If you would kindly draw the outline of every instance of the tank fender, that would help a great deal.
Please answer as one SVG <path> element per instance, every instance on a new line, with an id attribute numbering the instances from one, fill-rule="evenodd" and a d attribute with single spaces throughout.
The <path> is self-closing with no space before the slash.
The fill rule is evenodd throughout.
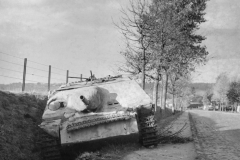
<path id="1" fill-rule="evenodd" d="M 61 121 L 61 119 L 59 119 L 57 120 L 45 121 L 40 124 L 39 127 L 41 128 L 46 132 L 54 137 L 60 137 L 59 133 Z"/>

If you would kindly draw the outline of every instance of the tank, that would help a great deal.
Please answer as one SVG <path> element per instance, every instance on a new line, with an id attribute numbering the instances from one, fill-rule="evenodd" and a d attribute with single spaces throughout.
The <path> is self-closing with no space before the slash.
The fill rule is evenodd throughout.
<path id="1" fill-rule="evenodd" d="M 61 159 L 61 154 L 58 149 L 62 146 L 107 138 L 112 137 L 139 133 L 139 142 L 144 146 L 156 145 L 158 143 L 156 122 L 154 116 L 154 106 L 151 99 L 139 85 L 136 81 L 128 77 L 117 76 L 113 77 L 109 77 L 98 79 L 89 79 L 85 82 L 69 83 L 60 87 L 59 89 L 49 92 L 48 99 L 42 118 L 42 123 L 38 126 L 45 132 L 40 136 L 41 142 L 39 142 L 43 153 L 44 159 Z"/>

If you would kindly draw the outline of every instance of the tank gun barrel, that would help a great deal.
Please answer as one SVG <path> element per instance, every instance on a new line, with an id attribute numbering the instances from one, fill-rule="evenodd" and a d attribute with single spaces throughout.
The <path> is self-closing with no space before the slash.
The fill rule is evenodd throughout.
<path id="1" fill-rule="evenodd" d="M 87 99 L 82 95 L 81 94 L 80 98 L 85 105 L 88 106 L 89 104 L 89 100 Z"/>

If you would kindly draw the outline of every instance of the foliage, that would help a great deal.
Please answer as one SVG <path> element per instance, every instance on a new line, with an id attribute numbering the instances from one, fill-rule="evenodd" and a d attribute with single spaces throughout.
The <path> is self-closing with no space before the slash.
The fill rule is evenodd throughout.
<path id="1" fill-rule="evenodd" d="M 178 88 L 176 94 L 177 99 L 176 102 L 180 108 L 183 107 L 185 107 L 189 105 L 192 98 L 192 96 L 190 90 L 190 83 L 189 79 L 182 79 L 178 80 L 177 84 Z"/>
<path id="2" fill-rule="evenodd" d="M 180 77 L 177 80 L 176 77 L 172 75 L 174 74 L 170 74 L 169 78 L 168 93 L 172 95 L 172 104 L 174 108 L 178 107 L 176 105 L 177 103 L 179 108 L 181 106 L 182 106 L 183 101 L 189 100 L 190 102 L 190 96 L 188 88 L 190 87 L 190 82 L 188 78 Z"/>
<path id="3" fill-rule="evenodd" d="M 208 95 L 205 93 L 203 96 L 203 97 L 202 101 L 204 105 L 208 105 L 212 102 L 208 99 Z"/>
<path id="4" fill-rule="evenodd" d="M 217 77 L 216 82 L 213 88 L 213 100 L 216 101 L 220 102 L 222 104 L 226 104 L 228 101 L 227 95 L 229 88 L 229 81 L 228 77 L 226 73 L 222 73 Z"/>
<path id="5" fill-rule="evenodd" d="M 193 70 L 195 64 L 205 61 L 206 55 L 208 54 L 205 47 L 200 45 L 201 41 L 205 39 L 205 37 L 199 35 L 195 35 L 199 24 L 205 21 L 203 17 L 204 14 L 202 13 L 205 9 L 206 1 L 174 1 L 154 0 L 151 10 L 153 15 L 156 17 L 155 26 L 152 40 L 155 41 L 151 47 L 154 57 L 153 68 L 156 69 L 157 73 L 163 75 L 163 79 L 164 83 L 163 88 L 162 108 L 165 109 L 165 104 L 168 82 L 168 77 L 170 73 L 173 77 L 172 82 L 185 75 L 190 71 Z"/>
<path id="6" fill-rule="evenodd" d="M 144 90 L 145 88 L 145 70 L 149 71 L 150 58 L 151 54 L 148 49 L 151 43 L 151 38 L 149 34 L 149 30 L 151 29 L 152 22 L 152 18 L 150 17 L 149 10 L 149 4 L 147 0 L 142 0 L 134 1 L 130 0 L 130 7 L 126 9 L 127 10 L 122 9 L 123 16 L 122 18 L 121 25 L 117 25 L 117 26 L 121 31 L 126 40 L 126 49 L 120 53 L 125 57 L 126 63 L 125 61 L 125 65 L 120 66 L 119 69 L 120 71 L 127 72 L 133 74 L 137 74 L 142 73 L 142 86 Z"/>
<path id="7" fill-rule="evenodd" d="M 194 97 L 196 93 L 195 87 L 191 87 L 191 93 Z"/>
<path id="8" fill-rule="evenodd" d="M 239 82 L 233 81 L 235 82 L 231 82 L 229 86 L 229 91 L 228 89 L 227 96 L 228 100 L 233 104 L 235 103 L 239 103 L 240 101 L 240 82 L 238 81 Z"/>
<path id="9" fill-rule="evenodd" d="M 207 88 L 204 93 L 203 96 L 203 97 L 202 101 L 204 105 L 208 105 L 211 104 L 213 95 L 213 91 L 211 87 L 209 88 Z"/>
<path id="10" fill-rule="evenodd" d="M 176 77 L 172 80 L 176 80 L 194 70 L 195 65 L 205 62 L 208 53 L 205 46 L 201 46 L 201 42 L 206 38 L 196 33 L 201 23 L 205 22 L 204 15 L 204 11 L 206 7 L 206 0 L 153 0 L 148 2 L 143 0 L 131 4 L 130 16 L 125 13 L 127 12 L 123 12 L 126 18 L 123 18 L 121 30 L 126 38 L 127 40 L 127 47 L 123 54 L 126 60 L 126 64 L 122 70 L 128 72 L 136 74 L 138 73 L 142 73 L 155 80 L 155 88 L 158 88 L 158 84 L 163 75 L 164 79 L 163 92 L 163 107 L 165 110 L 165 104 L 167 93 L 168 77 L 171 72 Z M 155 99 L 157 104 L 157 96 L 158 89 L 155 89 Z M 130 45 L 129 41 L 133 42 Z M 146 73 L 144 73 L 146 69 Z"/>

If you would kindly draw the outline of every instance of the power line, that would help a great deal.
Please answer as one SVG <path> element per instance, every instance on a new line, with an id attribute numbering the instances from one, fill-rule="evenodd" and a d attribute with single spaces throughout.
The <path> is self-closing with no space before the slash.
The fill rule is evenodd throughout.
<path id="1" fill-rule="evenodd" d="M 31 73 L 27 73 L 25 74 L 35 76 L 39 77 L 48 78 L 48 77 L 35 74 Z M 51 78 L 52 79 L 59 80 L 63 81 L 63 79 Z"/>
<path id="2" fill-rule="evenodd" d="M 48 71 L 36 68 L 28 66 L 26 67 L 29 68 L 35 69 L 41 71 L 48 72 Z"/>
<path id="3" fill-rule="evenodd" d="M 27 75 L 31 75 L 39 77 L 48 78 L 48 77 L 43 76 L 31 73 L 26 73 Z"/>
<path id="4" fill-rule="evenodd" d="M 64 71 L 66 71 L 66 70 L 55 67 L 51 67 L 53 68 Z"/>
<path id="5" fill-rule="evenodd" d="M 40 71 L 49 72 L 49 71 L 36 68 L 35 67 L 27 66 L 27 68 L 30 68 L 35 69 Z M 62 75 L 60 76 L 64 76 L 66 75 L 56 73 L 54 72 L 50 72 L 53 74 Z"/>
<path id="6" fill-rule="evenodd" d="M 15 72 L 22 73 L 22 72 L 14 70 L 1 67 L 0 68 L 3 69 Z M 44 76 L 31 73 L 25 73 L 29 75 L 34 75 L 35 76 L 49 78 Z M 32 67 L 27 66 L 30 68 L 42 71 L 49 72 L 44 70 L 43 70 Z M 54 79 L 58 80 L 62 80 L 64 79 L 51 78 Z M 57 74 L 57 73 L 52 72 L 52 73 Z M 63 76 L 64 76 L 66 75 L 61 75 Z M 60 75 L 62 74 L 58 74 Z"/>
<path id="7" fill-rule="evenodd" d="M 20 57 L 9 54 L 8 53 L 0 52 L 2 54 L 3 54 L 14 57 L 20 59 L 25 59 L 22 57 Z M 49 65 L 37 62 L 33 61 L 28 59 L 28 61 L 34 63 L 45 66 L 49 66 Z M 56 67 L 52 67 L 54 66 L 51 67 L 59 70 L 66 71 L 66 70 Z"/>
<path id="8" fill-rule="evenodd" d="M 27 73 L 25 74 L 35 76 L 40 77 L 47 78 L 49 77 L 44 76 L 31 73 Z M 50 78 L 52 79 L 59 80 L 63 81 L 64 79 Z"/>
<path id="9" fill-rule="evenodd" d="M 18 71 L 5 68 L 0 67 L 2 69 L 3 69 L 16 72 L 23 73 L 19 71 Z"/>
<path id="10" fill-rule="evenodd" d="M 7 76 L 1 75 L 0 76 L 9 78 L 22 80 L 22 79 L 14 77 Z M 35 82 L 39 83 L 37 81 L 27 80 L 26 81 Z"/>
<path id="11" fill-rule="evenodd" d="M 64 76 L 66 75 L 64 75 L 53 72 L 50 73 L 59 75 Z"/>
<path id="12" fill-rule="evenodd" d="M 49 66 L 50 65 L 40 63 L 38 62 L 33 61 L 28 59 L 28 61 L 34 63 L 45 66 Z"/>
<path id="13" fill-rule="evenodd" d="M 57 70 L 68 71 L 66 70 L 55 67 L 52 66 L 52 68 L 59 69 Z M 77 74 L 81 74 L 79 73 L 73 72 L 72 70 L 69 70 L 69 72 Z"/>
<path id="14" fill-rule="evenodd" d="M 25 74 L 39 77 L 48 78 L 48 77 L 36 74 L 31 73 L 27 73 Z M 3 69 L 15 72 L 22 73 L 24 73 L 19 71 L 14 70 L 1 67 L 0 68 Z M 52 78 L 50 79 L 52 79 L 64 81 L 64 79 Z"/>
<path id="15" fill-rule="evenodd" d="M 2 61 L 13 64 L 21 66 L 24 66 L 16 63 L 15 63 L 4 60 L 0 59 L 0 61 Z"/>
<path id="16" fill-rule="evenodd" d="M 0 52 L 2 54 L 3 54 L 14 57 L 20 59 L 25 59 L 22 57 L 20 57 L 9 54 L 8 53 Z M 33 61 L 28 59 L 28 61 L 34 63 L 45 66 L 49 66 L 49 65 L 37 62 Z M 51 67 L 53 68 L 65 71 L 65 70 L 55 67 Z"/>
<path id="17" fill-rule="evenodd" d="M 48 77 L 36 74 L 32 73 L 26 73 L 26 74 L 40 77 L 48 78 Z M 65 79 L 52 78 L 50 79 L 61 80 L 61 81 Z"/>
<path id="18" fill-rule="evenodd" d="M 14 57 L 19 59 L 23 59 L 23 58 L 9 54 L 2 52 L 0 52 L 2 54 L 3 54 Z"/>
<path id="19" fill-rule="evenodd" d="M 22 57 L 20 57 L 13 55 L 3 52 L 0 51 L 1 54 L 3 54 L 14 57 L 20 59 L 25 59 Z M 28 59 L 28 61 L 34 63 L 45 66 L 49 66 L 49 65 L 37 62 L 33 61 Z M 56 67 L 53 66 L 51 67 L 59 70 L 66 71 L 66 70 Z M 14 64 L 15 64 L 17 63 L 15 63 L 3 60 L 2 61 Z M 72 71 L 72 70 L 68 70 L 72 72 L 70 73 L 80 74 Z M 17 64 L 17 65 L 21 65 L 19 64 Z M 21 66 L 23 66 L 22 64 Z M 56 74 L 58 74 L 57 72 Z"/>
<path id="20" fill-rule="evenodd" d="M 14 57 L 20 59 L 25 59 L 22 57 L 20 57 L 9 54 L 8 53 L 0 52 L 2 54 L 3 54 Z M 31 60 L 27 60 L 29 61 L 40 65 L 48 66 L 48 65 L 37 62 Z"/>

